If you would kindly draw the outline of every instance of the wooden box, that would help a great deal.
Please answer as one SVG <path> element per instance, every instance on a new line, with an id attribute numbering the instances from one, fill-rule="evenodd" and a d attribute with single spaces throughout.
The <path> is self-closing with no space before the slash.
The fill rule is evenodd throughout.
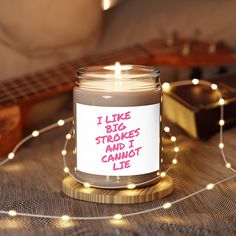
<path id="1" fill-rule="evenodd" d="M 220 109 L 219 102 L 219 97 L 217 91 L 213 90 L 208 86 L 199 84 L 198 86 L 193 85 L 175 86 L 171 86 L 171 90 L 169 92 L 164 94 L 164 112 L 168 119 L 178 125 L 190 135 L 196 138 L 207 138 L 219 131 Z M 217 84 L 222 94 L 222 96 L 225 100 L 224 111 L 224 116 L 225 124 L 224 128 L 228 128 L 234 126 L 236 123 L 236 74 L 228 74 L 209 79 L 210 82 Z"/>

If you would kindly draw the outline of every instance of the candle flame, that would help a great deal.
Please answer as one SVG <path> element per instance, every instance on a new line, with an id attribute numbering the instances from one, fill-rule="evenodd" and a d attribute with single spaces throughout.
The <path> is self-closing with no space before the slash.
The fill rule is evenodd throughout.
<path id="1" fill-rule="evenodd" d="M 121 78 L 121 64 L 118 62 L 116 62 L 115 65 L 115 78 Z"/>
<path id="2" fill-rule="evenodd" d="M 102 0 L 102 7 L 104 11 L 109 9 L 111 7 L 111 3 L 110 0 Z"/>
<path id="3" fill-rule="evenodd" d="M 118 62 L 116 62 L 115 65 L 107 66 L 104 67 L 104 69 L 111 70 L 113 70 L 115 75 L 115 78 L 121 78 L 122 72 L 124 70 L 128 70 L 132 69 L 132 66 L 128 65 L 122 65 Z"/>

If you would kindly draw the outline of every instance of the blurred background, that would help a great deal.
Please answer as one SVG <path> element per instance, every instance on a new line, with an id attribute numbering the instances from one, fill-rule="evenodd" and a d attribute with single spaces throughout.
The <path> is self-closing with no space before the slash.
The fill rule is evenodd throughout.
<path id="1" fill-rule="evenodd" d="M 225 42 L 232 50 L 236 48 L 236 32 L 235 27 L 236 19 L 234 14 L 236 3 L 234 0 L 204 0 L 197 1 L 191 0 L 180 0 L 176 1 L 172 0 L 70 0 L 70 2 L 63 0 L 36 0 L 32 1 L 26 0 L 0 0 L 0 80 L 9 79 L 13 77 L 29 73 L 53 66 L 63 62 L 82 57 L 86 55 L 107 52 L 112 50 L 134 45 L 138 43 L 144 43 L 154 39 L 158 39 L 167 40 L 176 35 L 181 38 L 185 38 L 191 40 L 201 40 L 214 43 L 220 41 Z M 162 80 L 175 79 L 165 77 L 163 73 Z"/>

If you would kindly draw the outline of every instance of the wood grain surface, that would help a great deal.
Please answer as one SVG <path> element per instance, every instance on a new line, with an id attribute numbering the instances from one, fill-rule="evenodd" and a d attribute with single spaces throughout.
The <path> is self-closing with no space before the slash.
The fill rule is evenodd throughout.
<path id="1" fill-rule="evenodd" d="M 62 189 L 63 193 L 69 197 L 80 200 L 92 202 L 111 204 L 121 204 L 142 203 L 151 201 L 159 199 L 164 197 L 170 194 L 173 190 L 173 184 L 171 176 L 166 176 L 160 180 L 157 184 L 143 188 L 138 188 L 130 190 L 128 189 L 113 190 L 109 189 L 101 189 L 89 187 L 85 187 L 80 183 L 74 180 L 71 176 L 64 178 L 62 185 Z"/>

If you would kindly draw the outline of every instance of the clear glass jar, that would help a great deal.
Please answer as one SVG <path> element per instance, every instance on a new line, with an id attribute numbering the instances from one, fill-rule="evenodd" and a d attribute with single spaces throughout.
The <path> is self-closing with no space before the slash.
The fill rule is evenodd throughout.
<path id="1" fill-rule="evenodd" d="M 78 70 L 76 86 L 73 91 L 74 107 L 74 115 L 76 138 L 76 147 L 77 169 L 76 176 L 79 181 L 89 183 L 89 185 L 99 188 L 129 188 L 146 186 L 158 182 L 157 174 L 160 169 L 161 138 L 160 135 L 160 125 L 162 93 L 161 89 L 159 72 L 156 68 L 143 66 L 123 65 L 118 65 L 114 66 L 99 66 L 83 68 Z"/>

